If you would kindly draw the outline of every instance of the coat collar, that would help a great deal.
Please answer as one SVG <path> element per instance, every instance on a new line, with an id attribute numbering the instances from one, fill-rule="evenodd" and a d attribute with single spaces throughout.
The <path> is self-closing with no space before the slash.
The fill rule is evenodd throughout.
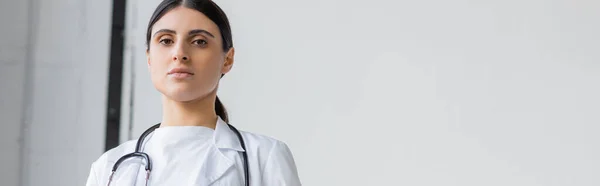
<path id="1" fill-rule="evenodd" d="M 235 158 L 240 155 L 238 154 L 244 151 L 238 138 L 237 135 L 222 118 L 218 117 L 213 136 L 214 149 L 210 147 L 204 159 L 199 175 L 195 178 L 194 183 L 200 183 L 200 185 L 211 185 L 223 176 L 229 169 L 233 168 L 236 162 Z M 145 173 L 144 168 L 141 163 L 138 166 L 139 173 Z M 150 139 L 152 136 L 152 132 L 149 137 Z"/>
<path id="2" fill-rule="evenodd" d="M 217 123 L 213 137 L 215 148 L 211 148 L 207 153 L 202 166 L 199 177 L 196 178 L 195 182 L 201 185 L 211 185 L 217 180 L 224 176 L 228 169 L 233 168 L 236 162 L 235 159 L 240 154 L 238 153 L 244 151 L 240 143 L 236 134 L 228 125 L 228 124 L 219 117 Z"/>
<path id="3" fill-rule="evenodd" d="M 241 152 L 245 152 L 244 151 L 238 138 L 237 135 L 221 117 L 217 116 L 217 122 L 215 128 L 215 130 L 213 136 L 213 143 L 217 148 L 225 150 L 227 149 L 234 150 Z M 145 149 L 146 144 L 145 142 L 147 141 L 154 136 L 154 133 L 150 133 L 148 137 L 144 141 L 142 144 L 142 150 Z"/>
<path id="4" fill-rule="evenodd" d="M 217 117 L 217 121 L 214 134 L 213 137 L 213 142 L 217 148 L 222 149 L 228 149 L 235 150 L 240 152 L 244 152 L 244 149 L 242 147 L 237 135 L 221 117 Z"/>

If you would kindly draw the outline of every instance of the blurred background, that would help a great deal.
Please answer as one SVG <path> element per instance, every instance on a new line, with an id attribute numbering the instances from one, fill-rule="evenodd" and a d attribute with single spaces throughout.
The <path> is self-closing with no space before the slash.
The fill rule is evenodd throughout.
<path id="1" fill-rule="evenodd" d="M 367 1 L 345 0 L 295 1 L 269 0 L 215 0 L 229 16 L 232 25 L 236 55 L 234 68 L 221 82 L 219 95 L 230 112 L 231 123 L 241 129 L 274 137 L 287 143 L 294 155 L 303 184 L 319 186 L 410 185 L 417 186 L 450 185 L 454 186 L 507 185 L 540 186 L 600 186 L 600 31 L 600 0 L 483 0 Z M 0 186 L 75 186 L 84 185 L 92 162 L 108 149 L 128 140 L 136 139 L 146 128 L 160 121 L 160 96 L 151 84 L 146 68 L 144 38 L 148 20 L 159 0 L 0 0 L 0 120 Z"/>

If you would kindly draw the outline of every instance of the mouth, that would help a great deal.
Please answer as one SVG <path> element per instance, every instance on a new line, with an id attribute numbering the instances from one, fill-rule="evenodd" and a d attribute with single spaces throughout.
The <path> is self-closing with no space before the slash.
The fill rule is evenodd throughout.
<path id="1" fill-rule="evenodd" d="M 171 70 L 166 74 L 170 77 L 172 77 L 178 79 L 182 79 L 190 77 L 194 75 L 194 73 L 187 69 L 181 68 L 176 68 Z"/>

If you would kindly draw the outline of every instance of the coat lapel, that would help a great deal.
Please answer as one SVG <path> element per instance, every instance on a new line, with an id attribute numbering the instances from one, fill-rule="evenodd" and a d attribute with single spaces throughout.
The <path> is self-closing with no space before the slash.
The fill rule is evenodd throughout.
<path id="1" fill-rule="evenodd" d="M 210 185 L 213 183 L 226 173 L 228 169 L 232 168 L 234 164 L 232 160 L 225 156 L 216 148 L 212 148 L 207 154 L 205 158 L 204 162 L 200 171 L 199 180 L 196 180 L 197 183 L 203 183 L 200 185 Z"/>
<path id="2" fill-rule="evenodd" d="M 219 118 L 217 123 L 213 137 L 213 144 L 207 153 L 203 162 L 199 177 L 200 180 L 196 180 L 196 183 L 203 183 L 200 185 L 211 185 L 225 174 L 226 174 L 228 170 L 233 168 L 235 164 L 235 159 L 237 154 L 244 151 L 237 137 L 237 136 L 221 118 Z"/>

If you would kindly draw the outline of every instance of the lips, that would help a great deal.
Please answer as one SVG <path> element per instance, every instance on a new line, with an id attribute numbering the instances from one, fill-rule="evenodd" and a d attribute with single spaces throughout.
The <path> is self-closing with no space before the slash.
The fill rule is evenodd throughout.
<path id="1" fill-rule="evenodd" d="M 191 70 L 184 68 L 175 68 L 169 71 L 168 71 L 167 75 L 174 78 L 181 79 L 190 77 L 194 75 L 194 74 Z"/>
<path id="2" fill-rule="evenodd" d="M 183 73 L 187 74 L 194 75 L 193 71 L 192 73 L 191 70 L 184 68 L 175 68 L 173 69 L 169 71 L 168 70 L 168 75 L 172 74 Z"/>

